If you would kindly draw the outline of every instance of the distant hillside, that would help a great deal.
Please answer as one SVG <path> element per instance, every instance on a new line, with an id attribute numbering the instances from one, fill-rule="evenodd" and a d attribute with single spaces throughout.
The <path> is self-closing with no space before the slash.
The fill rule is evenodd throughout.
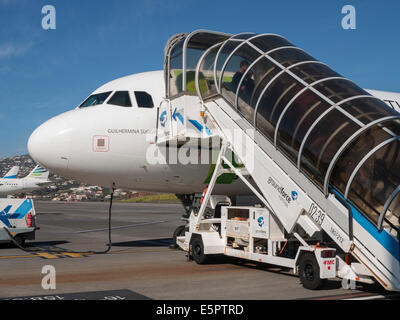
<path id="1" fill-rule="evenodd" d="M 18 156 L 15 156 L 3 159 L 0 159 L 0 177 L 2 177 L 14 166 L 21 166 L 18 174 L 18 178 L 23 178 L 27 176 L 34 168 L 37 165 L 29 155 L 22 155 Z M 53 186 L 36 191 L 31 192 L 32 195 L 42 196 L 51 194 L 57 191 L 66 190 L 70 189 L 72 187 L 76 187 L 81 185 L 80 183 L 60 177 L 52 173 L 49 174 L 49 179 L 54 182 Z"/>
<path id="2" fill-rule="evenodd" d="M 109 191 L 110 192 L 109 188 L 104 188 L 97 186 L 90 186 L 73 180 L 69 180 L 51 173 L 50 172 L 49 179 L 55 183 L 48 187 L 35 191 L 29 193 L 34 199 L 60 201 L 102 201 L 110 199 Z M 14 166 L 20 166 L 18 178 L 22 178 L 27 176 L 32 171 L 36 164 L 29 155 L 23 155 L 19 156 L 15 156 L 4 159 L 0 159 L 0 177 L 2 177 Z M 154 201 L 159 202 L 175 202 L 174 196 L 169 195 L 158 198 L 159 196 L 142 199 L 141 197 L 152 196 L 152 193 L 141 193 L 129 190 L 127 191 L 118 189 L 115 193 L 114 196 L 116 200 L 128 200 L 133 198 L 137 199 L 136 202 L 150 202 Z M 26 196 L 22 194 L 17 196 L 15 197 Z"/>
<path id="3" fill-rule="evenodd" d="M 2 177 L 14 166 L 20 166 L 20 171 L 18 175 L 19 179 L 20 178 L 24 177 L 29 174 L 31 170 L 35 167 L 35 163 L 29 155 L 23 155 L 19 156 L 16 156 L 3 159 L 0 159 L 0 177 Z"/>
<path id="4" fill-rule="evenodd" d="M 15 156 L 4 159 L 0 159 L 0 177 L 2 177 L 14 166 L 21 166 L 18 174 L 18 178 L 23 178 L 27 176 L 34 168 L 37 165 L 29 155 L 22 155 L 18 156 Z M 63 182 L 67 180 L 56 175 L 50 172 L 49 178 L 53 181 L 61 181 Z"/>

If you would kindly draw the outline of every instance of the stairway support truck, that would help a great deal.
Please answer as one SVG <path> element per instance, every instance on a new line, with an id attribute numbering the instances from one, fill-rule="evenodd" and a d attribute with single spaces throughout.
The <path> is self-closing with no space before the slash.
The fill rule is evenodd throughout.
<path id="1" fill-rule="evenodd" d="M 326 279 L 333 279 L 337 277 L 336 254 L 336 249 L 322 244 L 323 238 L 320 232 L 313 237 L 308 237 L 307 241 L 298 233 L 302 233 L 299 228 L 290 233 L 285 232 L 285 229 L 270 209 L 270 205 L 233 165 L 224 155 L 227 146 L 223 146 L 212 178 L 203 198 L 202 204 L 197 212 L 193 210 L 189 220 L 189 229 L 184 236 L 177 237 L 177 245 L 189 254 L 189 258 L 200 264 L 206 263 L 215 256 L 220 255 L 239 258 L 256 262 L 276 265 L 292 269 L 294 273 L 299 275 L 301 282 L 305 288 L 314 290 L 322 287 Z M 204 216 L 204 212 L 212 210 L 213 204 L 220 203 L 221 197 L 212 195 L 212 191 L 215 186 L 216 178 L 224 172 L 236 172 L 240 178 L 244 181 L 265 204 L 265 208 L 231 206 L 225 203 L 220 209 L 221 214 L 219 218 Z M 222 162 L 229 165 L 230 169 L 222 169 Z"/>

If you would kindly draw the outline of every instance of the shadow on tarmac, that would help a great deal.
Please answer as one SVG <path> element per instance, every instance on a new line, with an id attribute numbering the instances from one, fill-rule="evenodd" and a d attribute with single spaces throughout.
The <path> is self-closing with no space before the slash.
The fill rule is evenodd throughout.
<path id="1" fill-rule="evenodd" d="M 159 239 L 139 240 L 134 241 L 122 242 L 113 243 L 113 247 L 169 247 L 173 242 L 172 238 L 161 238 Z"/>

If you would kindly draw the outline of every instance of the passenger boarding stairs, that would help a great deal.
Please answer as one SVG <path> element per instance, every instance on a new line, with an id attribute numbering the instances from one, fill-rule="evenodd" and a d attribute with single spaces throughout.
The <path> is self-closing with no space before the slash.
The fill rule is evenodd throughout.
<path id="1" fill-rule="evenodd" d="M 207 139 L 217 136 L 221 138 L 223 147 L 207 192 L 205 196 L 204 203 L 208 201 L 212 193 L 212 188 L 216 178 L 227 170 L 222 167 L 222 161 L 230 166 L 229 172 L 234 172 L 248 185 L 264 204 L 278 219 L 288 233 L 293 233 L 297 224 L 311 237 L 322 230 L 346 253 L 351 253 L 360 263 L 352 266 L 358 280 L 368 282 L 368 277 L 372 276 L 388 290 L 400 290 L 400 282 L 394 274 L 398 275 L 400 271 L 398 265 L 391 265 L 392 270 L 388 270 L 383 263 L 386 257 L 378 252 L 371 253 L 368 248 L 368 244 L 360 241 L 363 235 L 367 237 L 366 230 L 352 219 L 350 210 L 332 193 L 326 198 L 323 193 L 308 181 L 288 159 L 284 156 L 266 139 L 259 144 L 255 140 L 260 137 L 258 133 L 250 128 L 244 129 L 238 124 L 244 119 L 221 97 L 203 104 L 196 96 L 183 96 L 172 101 L 168 121 L 170 125 L 163 138 L 157 142 L 161 144 L 167 141 L 187 141 L 194 138 Z M 226 156 L 227 150 L 231 150 L 244 165 L 242 169 L 234 167 L 231 159 Z M 178 112 L 183 116 L 183 122 L 179 119 L 175 120 L 173 115 Z M 298 234 L 294 234 L 304 246 L 308 244 Z M 254 188 L 249 182 L 248 174 L 259 188 Z M 339 262 L 339 268 L 343 268 L 345 264 L 344 260 Z M 198 223 L 201 224 L 202 212 L 200 210 Z"/>
<path id="2" fill-rule="evenodd" d="M 279 150 L 247 121 L 220 93 L 203 101 L 201 93 L 197 91 L 197 95 L 191 94 L 183 94 L 176 98 L 163 101 L 159 110 L 158 128 L 161 133 L 158 137 L 157 144 L 174 141 L 183 142 L 192 139 L 210 140 L 216 137 L 221 139 L 222 145 L 215 169 L 197 218 L 197 229 L 202 222 L 204 213 L 217 177 L 227 170 L 234 173 L 244 182 L 279 221 L 288 233 L 292 234 L 304 245 L 308 245 L 298 232 L 299 227 L 311 237 L 321 232 L 326 233 L 344 253 L 350 253 L 358 262 L 350 265 L 358 280 L 366 282 L 371 278 L 375 278 L 385 289 L 400 291 L 400 269 L 398 253 L 390 253 L 381 246 L 377 245 L 376 232 L 361 222 L 361 218 L 353 216 L 358 215 L 344 199 L 331 190 L 327 196 Z M 232 159 L 226 156 L 228 151 L 232 151 L 245 167 L 239 168 L 232 164 Z M 338 276 L 344 276 L 346 264 L 343 258 L 339 258 Z M 398 251 L 398 239 L 394 244 Z M 222 163 L 229 165 L 228 170 Z"/>

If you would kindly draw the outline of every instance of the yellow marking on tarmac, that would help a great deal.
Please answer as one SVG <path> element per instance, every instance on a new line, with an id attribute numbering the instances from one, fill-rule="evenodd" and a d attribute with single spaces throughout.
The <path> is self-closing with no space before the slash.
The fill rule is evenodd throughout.
<path id="1" fill-rule="evenodd" d="M 37 256 L 35 255 L 27 255 L 21 256 L 15 255 L 17 256 L 0 256 L 0 259 L 6 259 L 21 258 L 31 258 Z"/>
<path id="2" fill-rule="evenodd" d="M 36 255 L 46 259 L 54 259 L 70 257 L 71 258 L 83 258 L 88 256 L 92 254 L 90 253 L 80 253 L 68 252 L 50 253 L 42 252 L 44 253 L 37 253 Z"/>
<path id="3" fill-rule="evenodd" d="M 9 259 L 30 258 L 39 257 L 44 259 L 48 259 L 71 258 L 84 258 L 95 254 L 92 252 L 84 252 L 80 253 L 66 252 L 53 253 L 45 252 L 41 252 L 39 253 L 35 253 L 24 255 L 18 255 L 0 256 L 0 259 Z M 106 254 L 108 255 L 121 254 L 149 253 L 165 252 L 170 250 L 169 248 L 160 248 L 156 249 L 141 249 L 125 250 L 112 251 Z"/>
<path id="4" fill-rule="evenodd" d="M 0 259 L 11 259 L 26 258 L 30 258 L 39 257 L 45 259 L 51 259 L 68 258 L 66 257 L 75 258 L 82 258 L 86 257 L 90 255 L 90 253 L 75 253 L 65 252 L 55 253 L 41 252 L 39 253 L 35 253 L 27 255 L 0 256 Z"/>
<path id="5" fill-rule="evenodd" d="M 36 255 L 43 258 L 48 259 L 55 259 L 60 258 L 56 255 L 50 254 L 51 253 L 42 252 L 41 253 L 37 253 Z"/>

